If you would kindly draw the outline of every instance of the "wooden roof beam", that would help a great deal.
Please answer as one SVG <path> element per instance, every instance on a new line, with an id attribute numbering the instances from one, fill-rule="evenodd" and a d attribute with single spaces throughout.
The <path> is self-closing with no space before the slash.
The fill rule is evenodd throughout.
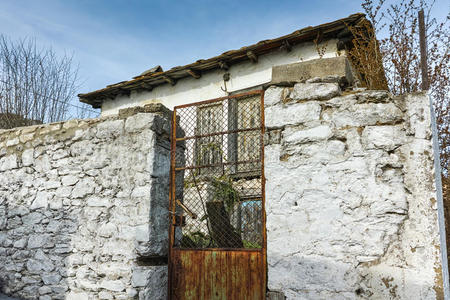
<path id="1" fill-rule="evenodd" d="M 219 61 L 218 64 L 220 68 L 224 70 L 228 70 L 229 68 L 228 64 L 224 61 Z"/>
<path id="2" fill-rule="evenodd" d="M 171 84 L 172 86 L 176 84 L 176 80 L 168 76 L 165 75 L 161 77 L 167 82 Z"/>
<path id="3" fill-rule="evenodd" d="M 247 50 L 247 54 L 246 52 L 248 58 L 254 63 L 258 62 L 258 58 L 256 54 L 253 51 L 249 50 L 248 52 Z"/>
<path id="4" fill-rule="evenodd" d="M 143 88 L 150 91 L 153 90 L 153 86 L 150 84 L 146 82 L 143 82 L 141 85 Z"/>
<path id="5" fill-rule="evenodd" d="M 194 69 L 187 69 L 187 73 L 196 79 L 199 79 L 201 77 L 201 73 L 198 71 L 192 70 Z"/>
<path id="6" fill-rule="evenodd" d="M 119 92 L 123 93 L 127 94 L 125 93 L 130 93 L 130 89 L 128 87 L 126 88 L 121 87 L 120 89 L 119 87 Z"/>
<path id="7" fill-rule="evenodd" d="M 292 50 L 292 46 L 289 42 L 288 40 L 284 40 L 282 43 L 282 46 L 281 44 L 280 49 L 285 50 L 288 52 L 290 52 Z"/>
<path id="8" fill-rule="evenodd" d="M 312 41 L 314 42 L 316 46 L 320 44 L 322 42 L 323 38 L 323 32 L 320 28 L 317 32 L 316 38 Z"/>

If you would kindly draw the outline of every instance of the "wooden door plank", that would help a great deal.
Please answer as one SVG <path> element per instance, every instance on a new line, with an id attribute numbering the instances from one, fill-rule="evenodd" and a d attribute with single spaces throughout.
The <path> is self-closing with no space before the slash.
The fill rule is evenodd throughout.
<path id="1" fill-rule="evenodd" d="M 171 281 L 173 282 L 173 289 L 170 293 L 172 299 L 183 300 L 205 299 L 222 300 L 230 299 L 243 300 L 255 300 L 264 299 L 264 276 L 262 260 L 263 256 L 261 251 L 257 250 L 253 251 L 225 250 L 209 250 L 211 251 L 199 250 L 173 249 L 173 260 L 169 263 L 174 263 Z"/>

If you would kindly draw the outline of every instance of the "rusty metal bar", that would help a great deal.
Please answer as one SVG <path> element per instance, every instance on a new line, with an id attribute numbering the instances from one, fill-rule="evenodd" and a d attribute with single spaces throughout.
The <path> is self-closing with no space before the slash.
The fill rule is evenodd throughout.
<path id="1" fill-rule="evenodd" d="M 266 224 L 266 220 L 265 197 L 265 181 L 266 183 L 264 164 L 265 161 L 264 156 L 264 146 L 265 126 L 265 122 L 264 99 L 264 92 L 261 95 L 260 107 L 261 125 L 262 130 L 261 131 L 261 143 L 260 141 L 261 149 L 261 182 L 262 204 L 262 236 L 263 234 L 262 252 L 263 260 L 262 258 L 263 265 L 261 271 L 261 275 L 263 279 L 263 291 L 265 292 L 267 289 L 267 245 Z"/>
<path id="2" fill-rule="evenodd" d="M 175 195 L 176 191 L 175 170 L 176 150 L 177 120 L 176 113 L 175 109 L 172 114 L 172 120 L 171 124 L 172 128 L 171 141 L 171 150 L 170 154 L 171 158 L 170 173 L 170 184 L 169 207 L 169 212 L 173 212 L 169 214 L 170 220 L 168 234 L 169 234 L 168 241 L 169 242 L 168 253 L 169 260 L 168 267 L 168 274 L 174 274 L 173 265 L 170 260 L 173 256 L 173 249 L 175 233 L 175 227 L 173 226 L 176 220 L 175 213 Z M 172 276 L 169 276 L 168 281 L 168 291 L 167 295 L 171 295 L 171 292 L 173 288 Z"/>
<path id="3" fill-rule="evenodd" d="M 179 171 L 191 169 L 199 169 L 208 168 L 219 167 L 225 165 L 236 165 L 241 164 L 258 163 L 261 161 L 259 160 L 248 160 L 246 161 L 228 162 L 214 164 L 206 165 L 192 166 L 179 168 L 175 168 L 175 171 Z"/>
<path id="4" fill-rule="evenodd" d="M 252 91 L 238 94 L 234 95 L 221 97 L 213 99 L 192 103 L 176 106 L 175 105 L 174 110 L 185 108 L 193 106 L 200 106 L 206 104 L 217 102 L 220 102 L 224 100 L 237 98 L 241 98 L 246 96 L 257 95 L 261 95 L 263 91 L 261 90 L 254 90 L 256 91 Z"/>
<path id="5" fill-rule="evenodd" d="M 218 132 L 207 134 L 190 136 L 181 138 L 177 138 L 177 141 L 182 141 L 191 139 L 195 139 L 199 138 L 208 137 L 214 136 L 221 135 L 236 133 L 252 131 L 261 130 L 261 127 L 252 127 L 254 128 L 240 129 L 225 131 Z"/>

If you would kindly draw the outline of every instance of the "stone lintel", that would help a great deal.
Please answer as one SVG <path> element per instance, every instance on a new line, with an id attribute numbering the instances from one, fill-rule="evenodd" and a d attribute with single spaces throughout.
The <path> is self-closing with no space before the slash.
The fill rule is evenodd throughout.
<path id="1" fill-rule="evenodd" d="M 276 66 L 272 67 L 272 79 L 269 85 L 286 85 L 286 83 L 293 83 L 304 82 L 309 79 L 318 78 L 328 81 L 332 81 L 337 82 L 341 85 L 351 85 L 353 82 L 353 77 L 350 63 L 346 57 L 342 56 L 341 57 L 316 59 L 302 62 Z"/>
<path id="2" fill-rule="evenodd" d="M 151 103 L 143 106 L 137 106 L 120 109 L 118 114 L 119 118 L 125 118 L 129 117 L 138 113 L 157 113 L 169 117 L 171 114 L 171 110 L 170 110 L 162 104 L 160 103 Z"/>

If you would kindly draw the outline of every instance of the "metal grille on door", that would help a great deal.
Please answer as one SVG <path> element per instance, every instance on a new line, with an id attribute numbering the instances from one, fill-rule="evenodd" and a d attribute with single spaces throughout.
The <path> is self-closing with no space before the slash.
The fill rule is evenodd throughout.
<path id="1" fill-rule="evenodd" d="M 177 138 L 177 143 L 184 142 L 184 152 L 178 151 L 178 156 L 185 156 L 174 160 L 180 164 L 175 165 L 175 172 L 183 173 L 183 185 L 174 188 L 183 190 L 174 192 L 182 197 L 175 199 L 175 215 L 183 216 L 179 232 L 174 238 L 174 246 L 184 248 L 262 248 L 262 195 L 261 172 L 261 151 L 262 147 L 260 94 L 248 94 L 248 95 L 207 103 L 176 108 L 176 114 L 179 119 L 179 124 L 184 132 L 184 137 Z"/>

